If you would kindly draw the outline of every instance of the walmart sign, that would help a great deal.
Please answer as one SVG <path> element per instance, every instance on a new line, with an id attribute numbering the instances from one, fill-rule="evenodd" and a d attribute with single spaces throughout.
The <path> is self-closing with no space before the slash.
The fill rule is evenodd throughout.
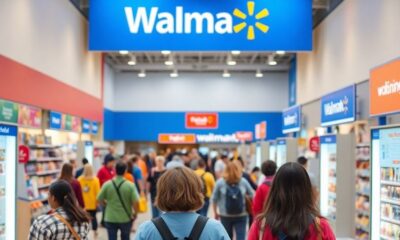
<path id="1" fill-rule="evenodd" d="M 284 50 L 292 51 L 299 50 L 312 50 L 312 12 L 311 0 L 186 0 L 96 0 L 91 2 L 90 11 L 90 33 L 89 46 L 90 50 L 114 50 L 151 51 L 167 50 L 184 51 L 205 51 L 234 50 L 261 51 Z"/>

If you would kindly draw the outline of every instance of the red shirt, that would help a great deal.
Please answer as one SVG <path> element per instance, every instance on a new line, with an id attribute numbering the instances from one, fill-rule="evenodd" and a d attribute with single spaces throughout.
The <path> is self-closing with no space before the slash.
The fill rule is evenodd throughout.
<path id="1" fill-rule="evenodd" d="M 72 187 L 79 204 L 84 210 L 85 207 L 82 193 L 82 189 L 80 183 L 78 181 L 74 179 L 74 181 L 73 179 L 71 183 L 70 181 L 71 187 Z"/>
<path id="2" fill-rule="evenodd" d="M 103 166 L 98 172 L 97 176 L 100 182 L 100 186 L 101 186 L 106 182 L 110 180 L 112 180 L 115 175 L 115 173 L 113 169 L 109 169 L 105 166 Z"/>
<path id="3" fill-rule="evenodd" d="M 259 186 L 256 191 L 255 196 L 253 200 L 253 212 L 254 216 L 256 216 L 260 214 L 262 212 L 263 208 L 264 205 L 267 200 L 271 186 L 268 186 L 265 182 L 271 182 L 272 184 L 272 178 L 266 178 L 266 179 L 264 183 Z"/>
<path id="4" fill-rule="evenodd" d="M 323 218 L 322 217 L 320 222 L 321 232 L 321 239 L 324 240 L 336 240 L 336 238 L 327 220 Z M 259 240 L 260 229 L 260 225 L 258 221 L 253 223 L 250 229 L 249 234 L 248 240 Z M 314 224 L 310 224 L 307 235 L 304 239 L 305 240 L 318 240 L 318 232 Z M 274 236 L 268 226 L 267 226 L 264 232 L 264 234 L 262 239 L 265 240 L 278 240 L 278 236 Z"/>

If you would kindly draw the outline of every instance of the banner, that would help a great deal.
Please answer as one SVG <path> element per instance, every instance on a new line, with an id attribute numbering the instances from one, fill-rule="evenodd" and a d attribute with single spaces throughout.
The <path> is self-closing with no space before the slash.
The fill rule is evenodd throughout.
<path id="1" fill-rule="evenodd" d="M 353 85 L 337 91 L 325 96 L 321 100 L 321 126 L 327 126 L 340 124 L 355 121 L 356 115 L 356 89 L 355 85 Z"/>
<path id="2" fill-rule="evenodd" d="M 87 133 L 87 134 L 91 133 L 91 122 L 89 120 L 83 119 L 82 120 L 82 133 Z"/>
<path id="3" fill-rule="evenodd" d="M 92 134 L 97 135 L 98 131 L 98 123 L 96 122 L 92 122 L 91 131 Z"/>
<path id="4" fill-rule="evenodd" d="M 312 0 L 254 0 L 250 1 L 240 0 L 233 1 L 219 0 L 171 0 L 167 1 L 151 0 L 137 0 L 133 1 L 119 0 L 97 0 L 91 2 L 89 17 L 89 49 L 96 51 L 130 50 L 135 51 L 159 51 L 163 50 L 182 51 L 222 51 L 231 50 L 254 51 L 274 51 L 278 50 L 297 51 L 312 51 Z"/>
<path id="5" fill-rule="evenodd" d="M 0 100 L 0 122 L 17 123 L 18 119 L 18 104 L 8 101 L 4 100 Z"/>
<path id="6" fill-rule="evenodd" d="M 38 108 L 25 105 L 19 104 L 18 124 L 24 126 L 36 128 L 41 128 L 42 120 L 42 110 Z"/>
<path id="7" fill-rule="evenodd" d="M 255 127 L 255 139 L 257 140 L 261 139 L 261 126 L 260 124 L 256 124 Z"/>
<path id="8" fill-rule="evenodd" d="M 293 132 L 297 132 L 300 131 L 301 125 L 301 117 L 302 119 L 301 111 L 301 107 L 299 106 L 294 106 L 283 111 L 282 116 L 282 132 L 285 134 Z"/>
<path id="9" fill-rule="evenodd" d="M 260 123 L 260 139 L 263 140 L 267 138 L 267 123 L 268 122 L 264 121 Z"/>
<path id="10" fill-rule="evenodd" d="M 49 115 L 49 128 L 52 129 L 62 129 L 62 114 L 57 112 L 51 111 Z"/>
<path id="11" fill-rule="evenodd" d="M 71 116 L 71 130 L 75 132 L 81 132 L 82 123 L 81 122 L 81 118 L 75 116 Z"/>
<path id="12" fill-rule="evenodd" d="M 192 144 L 196 143 L 196 135 L 194 134 L 159 134 L 158 138 L 158 142 L 161 144 Z"/>
<path id="13" fill-rule="evenodd" d="M 218 128 L 218 113 L 186 113 L 185 116 L 185 125 L 187 129 L 214 129 Z"/>
<path id="14" fill-rule="evenodd" d="M 400 112 L 400 59 L 398 59 L 384 65 L 371 70 L 370 75 L 370 115 L 374 116 Z"/>

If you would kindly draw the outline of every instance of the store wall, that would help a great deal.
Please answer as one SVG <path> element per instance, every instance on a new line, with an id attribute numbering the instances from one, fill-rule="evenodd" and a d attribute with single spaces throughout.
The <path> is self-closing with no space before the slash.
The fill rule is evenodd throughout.
<path id="1" fill-rule="evenodd" d="M 356 82 L 361 82 L 369 78 L 369 73 L 370 69 L 389 61 L 400 56 L 400 17 L 399 13 L 400 5 L 400 1 L 396 0 L 353 0 L 342 2 L 314 31 L 314 40 L 313 51 L 309 53 L 299 53 L 297 60 L 297 91 L 298 103 L 303 104 L 315 100 L 328 93 Z"/>
<path id="2" fill-rule="evenodd" d="M 108 64 L 104 64 L 104 107 L 108 109 L 114 109 L 114 99 L 115 97 L 114 92 L 114 83 L 115 73 L 113 69 Z"/>
<path id="3" fill-rule="evenodd" d="M 0 39 L 0 81 L 4 87 L 0 88 L 0 98 L 3 98 L 38 106 L 43 108 L 55 110 L 96 120 L 102 120 L 102 58 L 101 54 L 87 51 L 87 22 L 69 1 L 62 1 L 44 0 L 38 1 L 22 0 L 0 1 L 0 28 L 2 33 Z M 43 94 L 46 98 L 42 99 Z"/>
<path id="4" fill-rule="evenodd" d="M 164 73 L 156 74 L 150 74 L 145 78 L 138 78 L 137 74 L 129 73 L 117 73 L 114 82 L 114 108 L 109 110 L 120 111 L 222 111 L 245 112 L 268 112 L 280 111 L 288 106 L 288 73 L 274 73 L 264 74 L 264 78 L 255 78 L 254 74 L 232 74 L 232 78 L 223 78 L 221 74 L 213 73 L 186 74 L 182 73 L 178 78 L 170 78 L 168 74 Z"/>

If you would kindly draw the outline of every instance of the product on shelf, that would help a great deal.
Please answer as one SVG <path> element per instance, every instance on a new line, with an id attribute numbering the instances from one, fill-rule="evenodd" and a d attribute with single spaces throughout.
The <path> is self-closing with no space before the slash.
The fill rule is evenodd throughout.
<path id="1" fill-rule="evenodd" d="M 369 215 L 370 207 L 370 146 L 367 144 L 359 144 L 356 148 L 356 200 L 355 204 L 356 210 L 356 239 L 361 240 L 365 240 L 369 239 L 369 225 L 370 219 Z"/>

